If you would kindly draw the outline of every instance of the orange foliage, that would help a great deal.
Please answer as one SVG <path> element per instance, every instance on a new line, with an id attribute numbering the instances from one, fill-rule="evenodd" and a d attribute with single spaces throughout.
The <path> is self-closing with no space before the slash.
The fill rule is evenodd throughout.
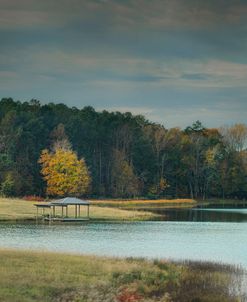
<path id="1" fill-rule="evenodd" d="M 44 178 L 47 183 L 47 194 L 50 195 L 64 196 L 67 195 L 80 195 L 86 193 L 89 187 L 90 181 L 90 176 L 84 159 L 78 159 L 76 154 L 72 150 L 68 150 L 61 148 L 57 148 L 54 153 L 51 153 L 47 150 L 43 150 L 39 160 L 42 166 L 41 173 L 43 174 Z"/>
<path id="2" fill-rule="evenodd" d="M 137 302 L 142 300 L 143 298 L 142 296 L 134 292 L 131 292 L 127 290 L 125 290 L 122 292 L 116 297 L 118 302 Z"/>
<path id="3" fill-rule="evenodd" d="M 27 195 L 29 196 L 24 196 L 23 199 L 29 201 L 44 201 L 44 198 L 43 198 L 39 196 L 31 195 Z"/>

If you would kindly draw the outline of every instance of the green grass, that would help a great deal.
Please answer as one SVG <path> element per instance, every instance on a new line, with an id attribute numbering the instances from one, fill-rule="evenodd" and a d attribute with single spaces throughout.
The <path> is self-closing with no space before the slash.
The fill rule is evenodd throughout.
<path id="1" fill-rule="evenodd" d="M 0 198 L 0 220 L 4 221 L 5 220 L 21 220 L 36 219 L 36 209 L 34 203 L 38 202 L 27 201 L 20 199 Z M 150 212 L 136 211 L 129 211 L 116 208 L 104 207 L 100 207 L 93 204 L 90 208 L 90 218 L 93 220 L 146 220 L 153 219 L 158 216 Z M 69 208 L 69 216 L 73 217 L 74 213 L 74 209 L 71 205 Z M 81 213 L 83 216 L 83 211 L 87 211 L 82 206 Z M 57 209 L 57 213 L 58 215 L 62 209 Z"/>
<path id="2" fill-rule="evenodd" d="M 127 259 L 107 258 L 91 256 L 83 256 L 23 251 L 0 250 L 0 302 L 28 302 L 32 301 L 49 302 L 125 302 L 148 301 L 165 302 L 172 301 L 187 302 L 191 301 L 198 302 L 234 302 L 241 301 L 235 292 L 229 293 L 229 289 L 234 287 L 239 270 L 233 267 L 206 263 L 184 263 L 176 264 L 163 261 L 136 259 L 131 258 Z"/>

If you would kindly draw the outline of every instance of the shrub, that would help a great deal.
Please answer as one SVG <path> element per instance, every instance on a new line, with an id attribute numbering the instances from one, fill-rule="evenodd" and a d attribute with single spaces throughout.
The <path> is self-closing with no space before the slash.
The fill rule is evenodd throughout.
<path id="1" fill-rule="evenodd" d="M 135 292 L 130 291 L 126 289 L 124 289 L 116 298 L 118 302 L 137 302 L 142 300 L 143 298 L 142 296 Z"/>
<path id="2" fill-rule="evenodd" d="M 31 195 L 27 195 L 29 196 L 24 196 L 23 199 L 29 201 L 39 201 L 37 202 L 41 201 L 45 201 L 43 200 L 45 199 L 39 196 Z"/>
<path id="3" fill-rule="evenodd" d="M 1 194 L 6 197 L 10 197 L 14 195 L 14 182 L 13 177 L 9 174 L 8 174 L 3 182 L 2 181 L 1 188 Z"/>

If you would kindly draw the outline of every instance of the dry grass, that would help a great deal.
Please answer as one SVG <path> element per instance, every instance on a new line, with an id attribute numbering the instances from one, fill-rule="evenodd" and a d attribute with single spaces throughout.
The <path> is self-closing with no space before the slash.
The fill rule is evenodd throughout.
<path id="1" fill-rule="evenodd" d="M 177 204 L 192 203 L 196 203 L 196 201 L 192 199 L 156 199 L 152 200 L 138 199 L 135 199 L 131 200 L 93 200 L 91 201 L 95 204 L 107 203 L 108 204 L 112 203 L 113 204 L 119 203 L 124 204 L 128 203 L 129 204 Z"/>
<path id="2" fill-rule="evenodd" d="M 36 214 L 36 211 L 34 205 L 33 207 L 33 202 L 25 201 L 20 199 L 4 198 L 0 198 L 0 219 L 3 220 L 27 219 L 34 218 Z"/>
<path id="3" fill-rule="evenodd" d="M 111 220 L 109 219 L 126 220 L 143 220 L 150 219 L 154 218 L 158 216 L 150 212 L 138 211 L 130 211 L 119 209 L 107 207 L 102 208 L 102 207 L 95 206 L 91 206 L 90 212 L 90 216 L 91 218 L 101 220 L 99 219 L 104 219 Z"/>
<path id="4" fill-rule="evenodd" d="M 229 288 L 234 280 L 230 274 L 235 274 L 233 268 L 224 266 L 195 263 L 185 263 L 175 264 L 164 261 L 149 261 L 141 259 L 122 259 L 88 256 L 82 256 L 24 251 L 0 250 L 0 301 L 9 302 L 33 301 L 42 302 L 130 302 L 156 302 L 178 301 L 183 302 L 195 301 L 206 302 L 235 302 L 240 301 L 236 294 L 229 294 Z"/>
<path id="5" fill-rule="evenodd" d="M 0 220 L 17 220 L 34 219 L 36 216 L 36 209 L 34 206 L 34 202 L 30 201 L 27 201 L 20 199 L 0 198 Z M 90 218 L 100 220 L 100 219 L 105 220 L 142 220 L 149 219 L 153 218 L 157 216 L 149 212 L 135 211 L 130 211 L 113 208 L 104 207 L 100 207 L 92 205 L 90 208 Z M 69 208 L 69 216 L 74 217 L 74 209 L 71 205 Z M 84 215 L 85 209 L 81 208 L 81 215 Z M 57 213 L 60 213 L 61 209 L 58 209 Z"/>
<path id="6" fill-rule="evenodd" d="M 130 209 L 149 208 L 171 207 L 169 206 L 176 207 L 188 207 L 193 206 L 196 202 L 195 200 L 191 199 L 174 199 L 170 200 L 166 199 L 148 200 L 140 199 L 137 199 L 133 200 L 92 200 L 92 204 L 102 207 L 112 207 L 125 209 L 124 208 Z"/>

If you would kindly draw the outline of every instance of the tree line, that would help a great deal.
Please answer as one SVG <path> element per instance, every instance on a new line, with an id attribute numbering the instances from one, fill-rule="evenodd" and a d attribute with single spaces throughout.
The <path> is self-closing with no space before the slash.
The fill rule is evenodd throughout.
<path id="1" fill-rule="evenodd" d="M 226 198 L 247 198 L 247 125 L 239 124 L 217 128 L 205 128 L 198 120 L 185 129 L 175 128 L 167 129 L 163 126 L 149 121 L 141 115 L 133 115 L 128 112 L 124 113 L 103 111 L 99 113 L 89 106 L 79 109 L 75 107 L 70 108 L 63 104 L 57 104 L 51 103 L 43 105 L 37 100 L 26 102 L 15 101 L 10 98 L 3 98 L 0 102 L 0 191 L 2 195 L 11 196 L 38 195 L 43 197 L 46 193 L 46 183 L 41 174 L 41 168 L 40 157 L 43 150 L 52 148 L 55 143 L 67 142 L 78 157 L 84 161 L 90 174 L 90 188 L 87 193 L 90 197 L 97 197 L 130 198 L 135 197 L 158 198 L 164 197 L 169 198 L 209 198 L 213 197 Z"/>

